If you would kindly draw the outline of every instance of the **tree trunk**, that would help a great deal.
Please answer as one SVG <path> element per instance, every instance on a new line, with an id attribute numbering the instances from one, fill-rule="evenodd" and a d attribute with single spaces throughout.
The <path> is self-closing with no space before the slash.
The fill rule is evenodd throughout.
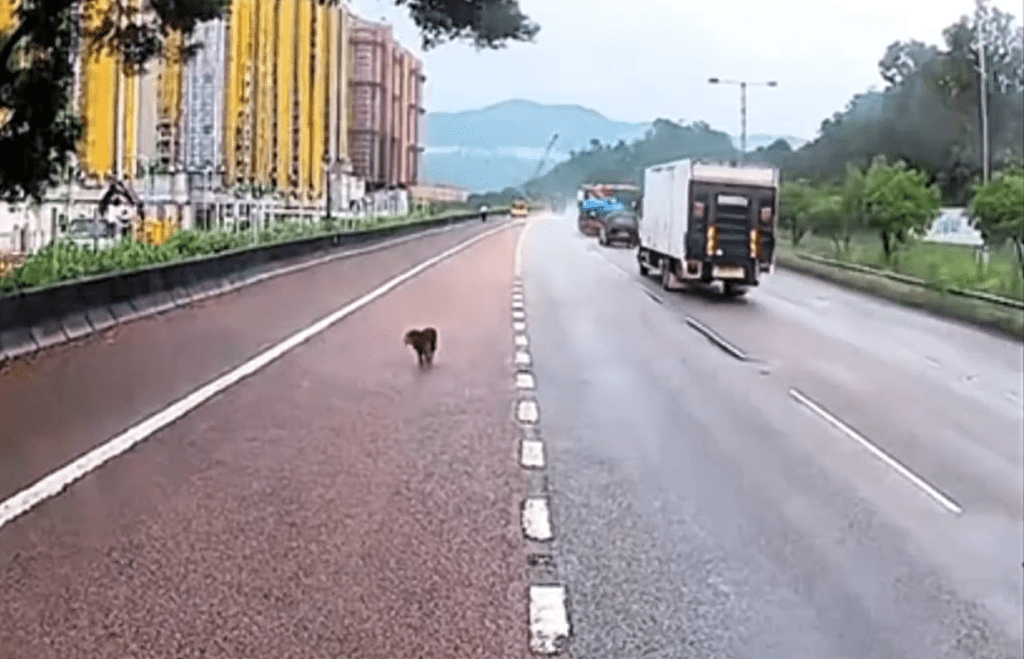
<path id="1" fill-rule="evenodd" d="M 1018 259 L 1018 263 L 1021 269 L 1022 278 L 1024 275 L 1024 239 L 1016 238 L 1012 239 L 1014 245 L 1015 251 Z"/>
<path id="2" fill-rule="evenodd" d="M 880 234 L 883 245 L 883 248 L 886 260 L 889 261 L 891 257 L 891 250 L 890 237 L 888 231 L 881 231 Z"/>

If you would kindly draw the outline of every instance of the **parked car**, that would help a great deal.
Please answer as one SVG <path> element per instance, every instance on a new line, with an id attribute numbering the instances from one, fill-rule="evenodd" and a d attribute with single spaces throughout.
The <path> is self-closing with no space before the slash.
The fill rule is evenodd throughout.
<path id="1" fill-rule="evenodd" d="M 639 217 L 636 209 L 626 207 L 614 210 L 597 217 L 598 233 L 598 240 L 601 245 L 607 246 L 614 242 L 623 242 L 630 247 L 634 247 L 639 244 Z"/>
<path id="2" fill-rule="evenodd" d="M 111 247 L 119 241 L 119 234 L 117 225 L 109 220 L 89 218 L 81 218 L 70 221 L 66 234 L 71 241 L 80 246 L 89 246 L 101 249 Z"/>

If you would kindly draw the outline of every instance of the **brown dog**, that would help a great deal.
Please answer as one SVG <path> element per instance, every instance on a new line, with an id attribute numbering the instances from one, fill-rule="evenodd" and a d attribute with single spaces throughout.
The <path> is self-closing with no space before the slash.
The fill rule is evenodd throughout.
<path id="1" fill-rule="evenodd" d="M 417 354 L 418 362 L 421 367 L 425 365 L 432 365 L 433 358 L 437 345 L 437 333 L 434 328 L 430 327 L 421 330 L 410 330 L 405 334 L 404 344 L 413 346 Z"/>

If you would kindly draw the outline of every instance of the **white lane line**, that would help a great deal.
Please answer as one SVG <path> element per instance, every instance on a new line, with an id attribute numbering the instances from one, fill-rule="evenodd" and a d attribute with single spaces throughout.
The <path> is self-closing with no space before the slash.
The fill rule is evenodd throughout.
<path id="1" fill-rule="evenodd" d="M 521 449 L 521 463 L 523 467 L 543 469 L 545 464 L 544 451 L 544 447 L 542 441 L 523 439 Z"/>
<path id="2" fill-rule="evenodd" d="M 173 403 L 163 410 L 142 421 L 70 463 L 44 477 L 28 487 L 0 503 L 0 528 L 45 500 L 58 494 L 73 482 L 129 449 L 165 426 L 180 418 L 214 396 L 256 372 L 294 348 L 424 271 L 472 245 L 515 225 L 505 224 L 469 239 L 429 259 L 393 278 L 382 285 L 306 328 L 299 331 L 218 378 Z"/>
<path id="3" fill-rule="evenodd" d="M 528 344 L 528 339 L 526 335 L 522 334 L 517 334 L 515 337 L 515 345 L 518 347 L 526 347 Z"/>
<path id="4" fill-rule="evenodd" d="M 567 645 L 570 629 L 565 603 L 566 597 L 564 586 L 540 585 L 529 587 L 530 648 L 534 653 L 549 654 L 557 654 Z"/>
<path id="5" fill-rule="evenodd" d="M 954 514 L 960 514 L 964 511 L 958 504 L 932 486 L 901 463 L 833 415 L 795 389 L 790 389 L 789 393 L 794 398 L 860 444 L 927 494 L 943 507 Z"/>
<path id="6" fill-rule="evenodd" d="M 512 308 L 515 309 L 523 309 L 524 307 L 524 302 L 520 299 L 518 300 L 513 300 L 512 304 Z"/>
<path id="7" fill-rule="evenodd" d="M 524 300 L 524 294 L 521 288 L 513 288 L 512 300 Z"/>
<path id="8" fill-rule="evenodd" d="M 525 241 L 525 238 L 532 224 L 531 222 L 524 222 L 524 226 L 517 241 L 514 259 L 514 273 L 517 279 L 521 276 L 523 256 L 523 249 Z"/>
<path id="9" fill-rule="evenodd" d="M 523 423 L 536 424 L 539 418 L 539 409 L 536 401 L 529 399 L 523 399 L 518 401 L 517 406 L 517 419 Z"/>
<path id="10" fill-rule="evenodd" d="M 514 321 L 513 324 L 513 329 L 517 332 L 521 332 L 525 331 L 526 327 L 525 322 L 521 321 Z"/>
<path id="11" fill-rule="evenodd" d="M 535 386 L 535 381 L 533 375 L 527 372 L 518 372 L 516 375 L 516 387 L 522 389 L 533 389 Z"/>
<path id="12" fill-rule="evenodd" d="M 531 359 L 530 354 L 526 351 L 517 351 L 514 358 L 514 364 L 517 366 L 529 366 L 531 363 Z"/>
<path id="13" fill-rule="evenodd" d="M 553 538 L 547 499 L 539 497 L 532 497 L 524 500 L 522 512 L 522 519 L 523 531 L 528 538 L 539 541 L 547 541 Z"/>
<path id="14" fill-rule="evenodd" d="M 692 317 L 687 317 L 686 322 L 716 345 L 737 359 L 745 362 L 748 358 L 744 352 L 727 341 L 716 332 L 699 321 Z"/>
<path id="15" fill-rule="evenodd" d="M 512 316 L 513 320 L 520 321 L 525 320 L 525 312 L 521 310 L 516 310 L 512 312 Z"/>

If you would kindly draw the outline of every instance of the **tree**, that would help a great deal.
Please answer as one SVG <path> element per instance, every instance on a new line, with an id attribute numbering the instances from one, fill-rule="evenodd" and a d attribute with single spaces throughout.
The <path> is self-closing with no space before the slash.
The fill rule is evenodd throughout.
<path id="1" fill-rule="evenodd" d="M 837 254 L 847 249 L 849 242 L 849 216 L 844 212 L 843 203 L 843 196 L 833 189 L 829 188 L 823 188 L 814 191 L 807 201 L 806 217 L 815 234 L 829 237 L 833 242 Z"/>
<path id="2" fill-rule="evenodd" d="M 884 157 L 878 157 L 867 172 L 865 185 L 866 217 L 868 226 L 879 232 L 887 260 L 891 259 L 899 245 L 907 243 L 915 233 L 924 231 L 937 216 L 940 204 L 941 196 L 936 186 L 928 186 L 925 178 L 921 172 L 908 168 L 902 160 L 894 165 L 887 164 Z"/>
<path id="3" fill-rule="evenodd" d="M 841 205 L 843 214 L 846 220 L 845 229 L 843 235 L 843 251 L 848 253 L 851 234 L 854 228 L 864 227 L 866 220 L 866 178 L 864 172 L 858 167 L 852 163 L 847 163 L 847 174 L 842 187 L 841 196 Z"/>
<path id="4" fill-rule="evenodd" d="M 799 243 L 810 227 L 808 216 L 808 212 L 814 200 L 815 190 L 813 186 L 805 180 L 800 180 L 783 184 L 780 191 L 779 204 L 779 219 L 782 224 L 789 227 L 793 246 L 797 247 Z"/>
<path id="5" fill-rule="evenodd" d="M 1013 243 L 1021 269 L 1024 274 L 1024 168 L 1015 167 L 998 173 L 989 183 L 978 187 L 969 207 L 969 214 L 975 227 L 981 232 L 987 244 L 998 247 L 1008 240 Z"/>
<path id="6" fill-rule="evenodd" d="M 168 37 L 173 33 L 189 37 L 199 23 L 221 16 L 231 0 L 144 0 L 145 10 L 139 10 L 133 0 L 114 0 L 102 4 L 84 0 L 83 22 L 75 12 L 80 0 L 22 0 L 13 15 L 5 15 L 5 8 L 0 10 L 0 51 L 0 199 L 13 204 L 28 198 L 40 202 L 49 187 L 56 184 L 68 166 L 82 133 L 82 125 L 72 105 L 73 61 L 82 48 L 91 53 L 101 49 L 121 55 L 126 73 L 138 73 L 164 52 Z M 455 40 L 470 40 L 477 50 L 502 48 L 509 41 L 532 41 L 540 29 L 521 12 L 516 0 L 391 0 L 396 6 L 405 7 L 421 33 L 425 51 Z M 188 57 L 196 48 L 189 45 L 181 55 Z M 340 0 L 317 0 L 332 5 Z"/>

